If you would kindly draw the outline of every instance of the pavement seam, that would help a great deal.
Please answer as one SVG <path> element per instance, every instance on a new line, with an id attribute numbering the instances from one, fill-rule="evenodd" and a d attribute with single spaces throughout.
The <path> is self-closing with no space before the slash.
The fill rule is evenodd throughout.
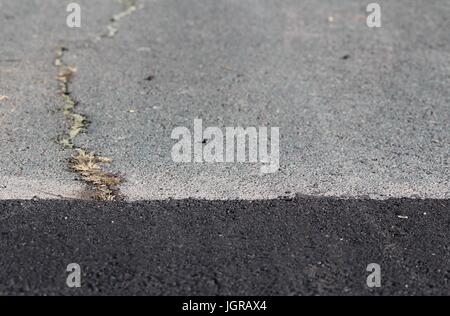
<path id="1" fill-rule="evenodd" d="M 63 60 L 64 54 L 68 49 L 64 47 L 60 47 L 56 52 L 55 66 L 58 67 L 58 74 L 57 78 L 60 94 L 64 101 L 63 113 L 66 120 L 70 125 L 64 134 L 59 136 L 59 143 L 66 149 L 76 150 L 76 152 L 69 160 L 69 169 L 79 175 L 82 180 L 94 188 L 94 197 L 99 200 L 112 201 L 117 200 L 119 193 L 118 187 L 124 180 L 118 176 L 103 170 L 101 166 L 104 164 L 113 162 L 110 158 L 99 156 L 83 148 L 76 146 L 74 143 L 75 138 L 81 133 L 86 131 L 87 117 L 84 115 L 76 112 L 76 107 L 78 103 L 71 95 L 69 87 L 72 79 L 76 72 L 76 67 L 65 64 Z"/>
<path id="2" fill-rule="evenodd" d="M 64 101 L 64 106 L 62 109 L 65 119 L 69 124 L 68 128 L 63 134 L 58 137 L 58 142 L 66 149 L 75 150 L 76 152 L 69 160 L 68 166 L 70 170 L 78 174 L 81 180 L 89 185 L 94 191 L 92 195 L 96 199 L 106 201 L 115 201 L 121 199 L 120 195 L 119 186 L 125 181 L 122 177 L 108 172 L 102 169 L 102 165 L 111 163 L 112 159 L 97 155 L 93 152 L 81 147 L 75 146 L 74 141 L 80 133 L 86 132 L 88 120 L 85 114 L 75 112 L 78 103 L 71 94 L 70 88 L 70 84 L 77 71 L 75 66 L 69 65 L 64 62 L 64 55 L 69 49 L 61 45 L 57 50 L 54 64 L 58 69 L 57 81 L 58 81 L 59 92 Z M 107 27 L 107 32 L 101 35 L 100 38 L 113 38 L 118 31 L 118 22 L 123 18 L 133 13 L 137 8 L 135 0 L 116 0 L 124 6 L 124 10 L 111 18 L 111 22 Z"/>
<path id="3" fill-rule="evenodd" d="M 107 32 L 101 35 L 101 38 L 112 38 L 116 35 L 119 30 L 119 24 L 120 20 L 127 16 L 131 15 L 133 12 L 137 11 L 138 7 L 137 8 L 136 0 L 116 0 L 116 1 L 124 6 L 124 10 L 123 11 L 119 13 L 114 15 L 110 20 L 110 22 L 107 26 Z"/>

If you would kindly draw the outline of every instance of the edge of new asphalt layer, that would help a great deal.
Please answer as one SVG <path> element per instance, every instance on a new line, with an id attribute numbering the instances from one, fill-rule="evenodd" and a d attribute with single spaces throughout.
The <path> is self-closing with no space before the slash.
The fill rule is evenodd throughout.
<path id="1" fill-rule="evenodd" d="M 186 200 L 143 201 L 134 203 L 70 201 L 66 200 L 0 201 L 0 267 L 0 295 L 105 295 L 109 294 L 158 295 L 430 295 L 448 295 L 450 291 L 450 251 L 449 246 L 450 216 L 450 200 L 392 199 L 382 201 L 298 196 L 294 198 L 258 201 L 224 201 Z M 67 267 L 72 262 L 81 266 L 81 288 L 70 289 L 66 285 Z M 367 288 L 366 280 L 370 273 L 365 270 L 371 262 L 381 266 L 381 288 Z"/>

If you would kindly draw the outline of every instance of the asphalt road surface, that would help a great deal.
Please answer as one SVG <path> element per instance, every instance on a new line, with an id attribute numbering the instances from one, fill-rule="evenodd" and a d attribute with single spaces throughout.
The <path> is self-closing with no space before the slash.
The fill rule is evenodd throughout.
<path id="1" fill-rule="evenodd" d="M 262 0 L 81 0 L 81 28 L 68 28 L 66 22 L 68 0 L 0 0 L 0 250 L 0 294 L 376 294 L 449 294 L 450 169 L 450 1 L 381 0 L 382 28 L 366 26 L 366 1 Z M 170 135 L 176 127 L 194 128 L 194 119 L 202 119 L 204 127 L 278 127 L 280 131 L 280 169 L 275 173 L 261 175 L 261 163 L 174 163 L 170 152 L 176 142 Z M 83 268 L 84 287 L 72 291 L 65 286 L 66 265 L 77 261 Z M 384 285 L 378 289 L 366 288 L 367 264 L 380 263 Z M 113 203 L 91 201 L 105 197 L 117 201 Z M 85 163 L 73 163 L 82 151 Z M 202 139 L 202 148 L 211 139 Z M 61 142 L 69 134 L 70 142 Z"/>
<path id="2" fill-rule="evenodd" d="M 173 200 L 117 204 L 68 201 L 18 201 L 0 202 L 2 212 L 0 223 L 0 294 L 92 295 L 96 294 L 175 295 L 389 295 L 446 295 L 450 294 L 449 239 L 450 222 L 448 214 L 450 201 L 422 200 L 339 200 L 332 198 L 306 198 L 257 201 L 223 201 Z M 71 263 L 80 264 L 82 274 L 81 288 L 70 289 L 66 286 L 67 266 Z M 367 288 L 366 280 L 370 273 L 365 270 L 371 262 L 381 266 L 381 288 Z"/>
<path id="3" fill-rule="evenodd" d="M 259 199 L 276 198 L 289 192 L 324 196 L 385 198 L 397 197 L 449 198 L 450 98 L 450 42 L 448 33 L 450 10 L 449 1 L 382 1 L 382 28 L 369 28 L 366 24 L 366 5 L 364 1 L 198 1 L 136 1 L 135 10 L 112 24 L 111 17 L 120 12 L 127 12 L 127 5 L 111 0 L 81 1 L 81 28 L 66 27 L 66 5 L 65 1 L 47 0 L 43 1 L 1 1 L 1 41 L 0 79 L 1 94 L 10 97 L 0 103 L 0 133 L 2 150 L 0 199 L 82 197 L 85 185 L 76 181 L 77 176 L 67 170 L 66 159 L 74 153 L 61 148 L 55 141 L 68 125 L 60 110 L 64 105 L 57 89 L 55 59 L 55 50 L 60 45 L 65 46 L 64 62 L 78 69 L 70 83 L 71 96 L 78 104 L 76 111 L 85 116 L 90 123 L 85 131 L 73 141 L 76 145 L 114 160 L 106 169 L 123 176 L 125 181 L 119 189 L 129 201 L 164 198 Z M 280 171 L 261 177 L 260 165 L 247 163 L 175 164 L 170 153 L 175 141 L 171 139 L 172 130 L 182 125 L 192 130 L 195 118 L 203 119 L 204 127 L 280 127 Z M 113 27 L 113 37 L 103 35 Z"/>

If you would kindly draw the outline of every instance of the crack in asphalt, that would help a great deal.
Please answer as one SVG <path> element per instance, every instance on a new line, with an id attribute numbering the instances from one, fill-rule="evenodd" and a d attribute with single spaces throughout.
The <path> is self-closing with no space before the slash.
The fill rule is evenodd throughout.
<path id="1" fill-rule="evenodd" d="M 119 30 L 119 24 L 120 20 L 127 16 L 131 15 L 133 13 L 138 9 L 137 5 L 136 0 L 118 0 L 116 1 L 124 6 L 124 10 L 121 12 L 111 17 L 110 22 L 107 26 L 107 31 L 103 34 L 100 36 L 99 41 L 103 38 L 112 38 L 116 35 Z"/>
<path id="2" fill-rule="evenodd" d="M 93 195 L 96 199 L 108 201 L 118 200 L 119 192 L 118 186 L 124 181 L 118 176 L 107 172 L 102 169 L 101 165 L 112 162 L 111 158 L 101 157 L 83 148 L 76 146 L 74 143 L 75 138 L 82 132 L 86 132 L 87 119 L 85 115 L 76 112 L 77 101 L 72 97 L 69 87 L 71 81 L 76 72 L 76 68 L 65 64 L 63 60 L 64 54 L 68 49 L 64 47 L 60 47 L 56 52 L 55 66 L 58 67 L 58 74 L 57 78 L 59 86 L 59 90 L 64 102 L 63 112 L 65 118 L 69 123 L 68 129 L 64 134 L 59 137 L 59 143 L 66 149 L 75 149 L 76 153 L 69 161 L 69 169 L 78 174 L 82 180 L 92 186 L 95 190 Z"/>
<path id="3" fill-rule="evenodd" d="M 65 117 L 70 123 L 68 131 L 59 137 L 59 141 L 65 148 L 74 149 L 75 147 L 73 141 L 81 132 L 85 130 L 87 122 L 87 118 L 83 115 L 75 112 L 75 107 L 77 106 L 77 102 L 73 99 L 69 90 L 69 85 L 73 76 L 74 76 L 77 71 L 75 67 L 66 65 L 63 61 L 64 52 L 69 50 L 63 46 L 57 49 L 55 62 L 55 66 L 58 67 L 58 74 L 57 78 L 59 86 L 59 90 L 64 100 L 64 106 L 62 109 Z"/>
<path id="4" fill-rule="evenodd" d="M 124 181 L 122 177 L 108 172 L 102 169 L 102 165 L 111 163 L 112 159 L 97 155 L 93 152 L 81 147 L 76 146 L 74 143 L 75 138 L 81 133 L 86 131 L 88 120 L 84 114 L 75 112 L 78 103 L 71 94 L 70 85 L 72 79 L 77 71 L 76 67 L 69 65 L 64 62 L 64 55 L 69 49 L 61 45 L 57 50 L 54 64 L 58 69 L 58 74 L 57 78 L 60 94 L 64 101 L 63 113 L 66 120 L 69 124 L 68 130 L 58 137 L 58 142 L 66 149 L 75 150 L 76 152 L 69 160 L 69 169 L 79 175 L 82 181 L 91 186 L 95 191 L 91 193 L 87 192 L 82 196 L 91 196 L 96 199 L 106 201 L 115 201 L 121 199 L 119 187 Z M 124 6 L 124 10 L 111 18 L 111 22 L 107 27 L 107 33 L 100 36 L 100 39 L 105 37 L 110 38 L 114 37 L 117 32 L 119 27 L 118 22 L 123 18 L 131 14 L 137 10 L 136 0 L 116 0 Z"/>

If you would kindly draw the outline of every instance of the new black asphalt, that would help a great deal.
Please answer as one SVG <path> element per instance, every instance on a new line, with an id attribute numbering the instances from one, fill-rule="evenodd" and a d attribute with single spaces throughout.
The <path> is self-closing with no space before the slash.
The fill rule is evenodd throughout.
<path id="1" fill-rule="evenodd" d="M 0 295 L 104 295 L 108 294 L 165 295 L 411 295 L 450 294 L 449 236 L 450 224 L 450 200 L 391 199 L 386 201 L 303 197 L 261 201 L 223 201 L 177 200 L 118 203 L 37 200 L 33 201 L 0 201 Z M 82 288 L 71 289 L 66 286 L 67 266 L 71 263 L 78 263 L 82 270 Z M 382 287 L 369 289 L 366 284 L 367 266 L 370 262 L 381 265 Z"/>

